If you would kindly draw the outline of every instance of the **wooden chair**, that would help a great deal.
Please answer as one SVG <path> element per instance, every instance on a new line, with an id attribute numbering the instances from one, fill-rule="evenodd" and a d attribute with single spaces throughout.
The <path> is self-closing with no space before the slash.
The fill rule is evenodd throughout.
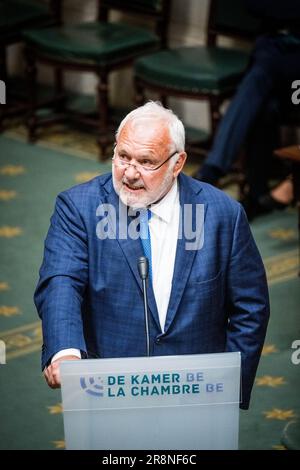
<path id="1" fill-rule="evenodd" d="M 22 33 L 25 28 L 37 27 L 41 28 L 45 26 L 53 25 L 58 22 L 59 0 L 52 0 L 48 1 L 48 5 L 37 1 L 27 0 L 0 0 L 0 79 L 6 84 L 6 104 L 0 106 L 0 128 L 2 127 L 3 119 L 7 117 L 13 116 L 27 109 L 28 103 L 26 96 L 15 91 L 10 83 L 7 68 L 7 47 L 11 45 L 22 41 Z"/>
<path id="2" fill-rule="evenodd" d="M 98 0 L 98 12 L 96 21 L 58 27 L 45 30 L 34 30 L 26 32 L 25 37 L 27 44 L 26 54 L 28 79 L 30 84 L 31 112 L 27 123 L 29 139 L 32 143 L 36 138 L 36 131 L 38 127 L 51 124 L 60 120 L 75 120 L 93 127 L 98 131 L 98 141 L 101 157 L 103 157 L 107 146 L 114 139 L 109 114 L 108 98 L 109 88 L 109 75 L 112 71 L 127 67 L 138 57 L 166 46 L 167 30 L 170 4 L 170 0 Z M 93 72 L 98 78 L 97 94 L 98 104 L 96 116 L 92 116 L 69 111 L 64 103 L 63 84 L 63 73 L 66 69 L 79 72 Z M 37 116 L 36 109 L 44 104 L 37 104 L 36 91 L 36 62 L 47 64 L 56 69 L 55 98 L 52 104 L 56 104 L 56 114 L 50 117 L 42 118 Z M 113 9 L 122 13 L 131 14 L 135 17 L 148 19 L 153 25 L 152 30 L 123 22 L 109 22 L 109 14 Z"/>
<path id="3" fill-rule="evenodd" d="M 207 29 L 206 44 L 192 47 L 186 46 L 163 50 L 138 59 L 135 63 L 135 77 L 136 101 L 139 105 L 145 102 L 145 96 L 147 91 L 157 92 L 164 102 L 169 96 L 200 100 L 207 100 L 209 104 L 211 129 L 210 144 L 221 116 L 220 107 L 225 99 L 233 95 L 248 64 L 249 54 L 243 49 L 228 47 L 221 47 L 217 42 L 220 35 L 232 38 L 239 38 L 252 41 L 258 33 L 260 25 L 258 21 L 250 16 L 245 9 L 241 0 L 210 0 L 209 17 Z"/>

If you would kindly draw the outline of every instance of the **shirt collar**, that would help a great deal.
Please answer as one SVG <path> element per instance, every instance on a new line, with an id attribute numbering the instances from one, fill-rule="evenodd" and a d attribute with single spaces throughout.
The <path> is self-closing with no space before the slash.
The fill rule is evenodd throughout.
<path id="1" fill-rule="evenodd" d="M 165 196 L 158 203 L 151 205 L 150 209 L 152 213 L 160 218 L 167 223 L 171 221 L 173 213 L 174 208 L 178 200 L 178 183 L 176 178 L 171 188 Z"/>

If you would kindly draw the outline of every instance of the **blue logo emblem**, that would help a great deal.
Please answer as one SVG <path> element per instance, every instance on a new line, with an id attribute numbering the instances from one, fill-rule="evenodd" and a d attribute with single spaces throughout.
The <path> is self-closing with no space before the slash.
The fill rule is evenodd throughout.
<path id="1" fill-rule="evenodd" d="M 91 395 L 99 397 L 103 397 L 103 386 L 101 385 L 103 381 L 100 376 L 95 379 L 94 377 L 87 378 L 81 377 L 80 380 L 80 384 L 82 389 L 87 393 Z"/>

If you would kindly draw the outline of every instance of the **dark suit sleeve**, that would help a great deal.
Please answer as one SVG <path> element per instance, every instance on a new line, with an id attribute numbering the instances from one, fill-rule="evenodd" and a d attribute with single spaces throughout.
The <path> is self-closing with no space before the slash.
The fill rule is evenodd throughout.
<path id="1" fill-rule="evenodd" d="M 84 224 L 78 211 L 74 204 L 66 193 L 62 193 L 57 199 L 55 209 L 45 243 L 44 259 L 40 271 L 40 278 L 35 294 L 34 299 L 39 315 L 42 320 L 43 334 L 42 369 L 46 365 L 53 355 L 60 350 L 67 348 L 77 348 L 86 353 L 81 314 L 81 306 L 87 282 L 88 274 L 87 236 Z"/>
<path id="2" fill-rule="evenodd" d="M 269 301 L 265 270 L 259 253 L 251 233 L 250 228 L 244 211 L 240 205 L 235 223 L 233 243 L 227 278 L 227 292 L 229 319 L 227 335 L 227 351 L 240 351 L 242 360 L 242 374 L 241 407 L 246 410 L 249 406 L 250 396 L 259 360 L 265 337 L 269 314 Z"/>

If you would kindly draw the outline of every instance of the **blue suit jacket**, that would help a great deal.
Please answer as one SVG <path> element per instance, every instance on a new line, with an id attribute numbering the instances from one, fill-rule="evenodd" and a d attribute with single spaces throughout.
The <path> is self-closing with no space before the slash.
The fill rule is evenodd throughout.
<path id="1" fill-rule="evenodd" d="M 43 324 L 42 368 L 61 349 L 78 348 L 88 357 L 120 357 L 145 355 L 145 333 L 141 282 L 137 269 L 137 258 L 143 254 L 140 240 L 112 239 L 98 240 L 96 229 L 99 218 L 96 213 L 99 204 L 113 204 L 118 219 L 119 199 L 113 188 L 111 173 L 96 178 L 89 182 L 72 188 L 59 195 L 45 244 L 45 253 L 35 297 L 35 302 Z M 264 268 L 243 210 L 239 204 L 220 191 L 211 186 L 179 174 L 180 204 L 205 204 L 204 244 L 201 250 L 185 251 L 185 237 L 178 241 L 171 295 L 166 319 L 165 332 L 161 332 L 153 290 L 149 287 L 151 355 L 163 355 L 209 353 L 228 351 L 240 351 L 242 355 L 242 407 L 247 408 L 266 330 L 269 314 L 268 293 Z"/>

